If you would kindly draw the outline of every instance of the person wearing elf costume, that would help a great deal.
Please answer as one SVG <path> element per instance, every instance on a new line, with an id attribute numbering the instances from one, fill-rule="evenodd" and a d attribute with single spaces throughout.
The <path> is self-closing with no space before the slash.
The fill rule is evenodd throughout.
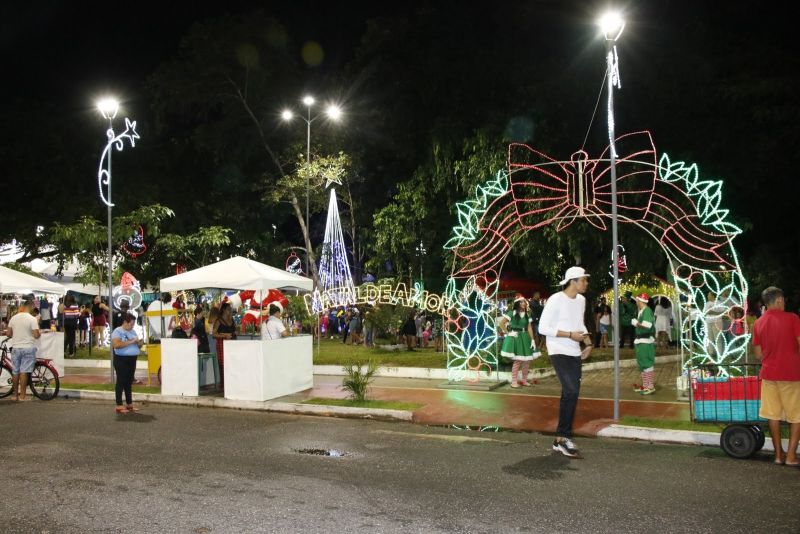
<path id="1" fill-rule="evenodd" d="M 511 387 L 516 388 L 523 386 L 532 386 L 527 380 L 530 362 L 541 355 L 533 340 L 532 319 L 528 311 L 528 303 L 524 296 L 518 294 L 509 313 L 501 317 L 498 326 L 498 331 L 503 332 L 505 336 L 501 350 L 501 355 L 513 360 Z M 518 375 L 521 369 L 522 378 L 518 383 Z"/>
<path id="2" fill-rule="evenodd" d="M 654 380 L 655 348 L 655 338 L 654 313 L 648 305 L 649 295 L 642 293 L 635 298 L 638 309 L 638 314 L 636 318 L 632 319 L 630 324 L 635 328 L 635 355 L 641 373 L 642 385 L 634 387 L 634 391 L 644 395 L 655 393 Z"/>

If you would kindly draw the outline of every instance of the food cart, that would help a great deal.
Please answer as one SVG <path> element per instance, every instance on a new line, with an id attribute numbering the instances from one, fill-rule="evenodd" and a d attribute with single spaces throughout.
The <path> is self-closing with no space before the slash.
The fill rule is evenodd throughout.
<path id="1" fill-rule="evenodd" d="M 262 401 L 313 388 L 312 335 L 300 335 L 278 340 L 267 339 L 263 336 L 256 336 L 252 339 L 225 340 L 223 344 L 225 356 L 224 369 L 224 396 L 229 399 Z M 241 257 L 234 257 L 223 261 L 161 280 L 161 291 L 174 291 L 200 289 L 254 290 L 259 299 L 271 289 L 295 289 L 311 291 L 313 286 L 312 279 L 294 274 Z M 191 339 L 162 339 L 160 344 L 162 394 L 189 396 L 198 396 L 201 358 L 198 354 L 196 341 Z"/>

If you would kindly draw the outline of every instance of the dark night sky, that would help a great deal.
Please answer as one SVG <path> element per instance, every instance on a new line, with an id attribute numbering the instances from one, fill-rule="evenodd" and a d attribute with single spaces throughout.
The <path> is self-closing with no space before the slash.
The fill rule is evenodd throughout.
<path id="1" fill-rule="evenodd" d="M 388 8 L 380 2 L 323 2 L 305 0 L 283 1 L 250 1 L 228 0 L 224 2 L 148 1 L 129 3 L 60 0 L 50 2 L 6 3 L 0 9 L 0 38 L 6 82 L 2 89 L 4 98 L 35 95 L 47 100 L 61 102 L 72 109 L 90 106 L 94 96 L 107 91 L 134 99 L 143 80 L 163 61 L 175 55 L 182 35 L 196 22 L 226 14 L 235 14 L 261 8 L 286 25 L 296 44 L 315 39 L 322 44 L 326 54 L 321 74 L 343 67 L 350 58 L 364 31 L 366 20 L 386 12 Z"/>
<path id="2" fill-rule="evenodd" d="M 366 28 L 366 22 L 374 17 L 406 14 L 430 4 L 458 10 L 460 2 L 410 1 L 405 2 L 284 0 L 280 1 L 164 1 L 114 2 L 54 0 L 4 3 L 0 9 L 0 40 L 3 70 L 2 94 L 6 107 L 35 96 L 68 119 L 94 114 L 93 101 L 104 93 L 116 94 L 142 118 L 149 105 L 143 90 L 144 80 L 163 62 L 176 55 L 181 38 L 196 21 L 261 9 L 284 24 L 296 50 L 306 40 L 318 40 L 326 53 L 322 67 L 307 69 L 307 87 L 312 88 L 341 73 L 353 56 Z M 682 130 L 666 119 L 687 107 L 702 114 L 704 103 L 691 100 L 694 94 L 715 94 L 696 90 L 702 82 L 715 87 L 718 77 L 760 79 L 764 72 L 797 79 L 791 66 L 798 56 L 793 19 L 753 1 L 671 0 L 624 0 L 618 3 L 629 21 L 621 47 L 623 91 L 618 104 L 619 115 L 628 119 L 617 131 L 651 127 L 659 139 L 673 137 L 671 147 L 676 151 L 696 146 L 696 161 L 702 161 L 713 177 L 724 176 L 726 161 L 718 153 L 716 161 L 707 155 L 711 149 L 694 140 L 684 140 Z M 516 1 L 526 26 L 544 34 L 541 50 L 522 49 L 507 60 L 511 68 L 524 69 L 536 64 L 535 60 L 550 56 L 563 60 L 564 81 L 585 85 L 592 105 L 598 82 L 584 73 L 602 70 L 603 54 L 593 22 L 607 1 Z M 674 110 L 647 108 L 653 84 L 647 86 L 637 74 L 653 70 L 654 59 L 669 67 L 683 61 L 684 36 L 694 31 L 692 51 L 699 62 L 683 72 L 696 68 L 714 73 L 701 82 L 688 76 L 671 85 L 674 94 L 666 95 Z M 708 101 L 708 114 L 690 118 L 712 126 L 722 112 L 734 116 L 743 110 L 716 107 Z M 572 137 L 581 140 L 592 112 L 589 106 L 574 124 L 567 125 Z M 749 125 L 726 121 L 740 139 L 771 135 L 767 132 L 752 132 Z M 736 205 L 748 204 L 747 191 L 728 191 Z M 716 38 L 696 39 L 697 29 L 713 29 Z M 742 55 L 723 54 L 732 43 L 741 44 Z M 770 58 L 757 55 L 762 43 L 770 43 Z M 488 21 L 496 11 L 491 2 L 485 2 Z M 796 109 L 795 101 L 781 102 L 789 113 Z M 757 237 L 763 230 L 757 226 L 745 239 Z M 671 79 L 671 71 L 657 72 L 665 82 Z M 498 20 L 497 34 L 506 30 L 502 20 Z M 786 139 L 796 139 L 795 132 L 782 132 Z M 760 224 L 754 212 L 745 216 Z M 8 121 L 2 121 L 5 128 L 14 128 Z M 475 39 L 492 39 L 482 35 Z"/>
<path id="3" fill-rule="evenodd" d="M 6 101 L 20 95 L 35 95 L 74 111 L 90 105 L 96 95 L 109 91 L 124 98 L 137 98 L 142 81 L 163 61 L 176 54 L 181 37 L 193 23 L 228 13 L 232 14 L 261 9 L 283 22 L 296 45 L 312 39 L 320 41 L 326 54 L 324 64 L 318 69 L 309 69 L 309 81 L 342 69 L 352 57 L 365 29 L 367 20 L 380 15 L 402 14 L 433 2 L 315 1 L 311 0 L 255 1 L 229 0 L 218 2 L 177 0 L 169 2 L 147 0 L 128 3 L 54 0 L 4 3 L 0 10 L 0 38 L 5 76 L 1 91 Z M 620 2 L 629 20 L 625 47 L 643 56 L 666 52 L 648 49 L 647 35 L 651 32 L 673 32 L 677 41 L 682 31 L 696 18 L 715 20 L 717 2 L 679 0 L 641 1 Z M 531 20 L 546 20 L 556 46 L 580 52 L 580 45 L 592 42 L 594 16 L 606 2 L 596 1 L 530 2 L 516 2 L 525 6 Z M 728 2 L 729 8 L 720 24 L 730 25 L 732 32 L 741 31 L 743 39 L 784 39 L 789 45 L 792 35 L 790 17 L 753 17 L 756 2 Z M 519 61 L 523 65 L 527 52 L 521 51 Z M 715 43 L 708 43 L 710 52 Z"/>

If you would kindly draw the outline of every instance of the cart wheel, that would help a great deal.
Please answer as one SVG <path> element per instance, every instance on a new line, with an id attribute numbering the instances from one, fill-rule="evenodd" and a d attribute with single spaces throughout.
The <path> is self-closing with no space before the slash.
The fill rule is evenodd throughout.
<path id="1" fill-rule="evenodd" d="M 765 433 L 761 427 L 757 425 L 754 425 L 749 428 L 754 435 L 756 440 L 755 447 L 755 451 L 760 451 L 763 447 L 765 443 Z"/>
<path id="2" fill-rule="evenodd" d="M 734 458 L 741 459 L 745 459 L 751 457 L 756 451 L 757 439 L 750 426 L 740 425 L 728 425 L 722 432 L 720 440 L 721 447 L 725 453 Z"/>

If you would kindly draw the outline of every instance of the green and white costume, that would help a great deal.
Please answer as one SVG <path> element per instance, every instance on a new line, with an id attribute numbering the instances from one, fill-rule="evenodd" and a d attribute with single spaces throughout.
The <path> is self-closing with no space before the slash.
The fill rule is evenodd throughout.
<path id="1" fill-rule="evenodd" d="M 639 313 L 637 318 L 632 321 L 633 326 L 635 326 L 635 352 L 637 363 L 641 371 L 647 370 L 653 367 L 655 363 L 655 322 L 653 313 L 649 306 L 644 306 Z"/>
<path id="2" fill-rule="evenodd" d="M 504 316 L 508 321 L 506 324 L 507 333 L 503 342 L 501 350 L 501 356 L 514 360 L 525 361 L 529 361 L 539 357 L 541 353 L 536 349 L 532 349 L 532 341 L 527 329 L 532 320 L 531 316 L 527 312 L 522 314 L 512 311 Z"/>

